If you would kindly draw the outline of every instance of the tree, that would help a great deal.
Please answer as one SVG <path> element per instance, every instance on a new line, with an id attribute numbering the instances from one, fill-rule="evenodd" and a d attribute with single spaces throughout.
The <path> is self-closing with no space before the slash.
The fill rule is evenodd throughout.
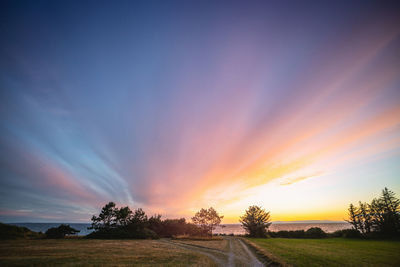
<path id="1" fill-rule="evenodd" d="M 369 206 L 372 219 L 372 227 L 374 231 L 378 232 L 382 232 L 382 230 L 384 227 L 384 218 L 383 214 L 384 214 L 383 206 L 380 200 L 375 198 L 374 198 Z"/>
<path id="2" fill-rule="evenodd" d="M 394 195 L 396 194 L 385 187 L 382 191 L 382 195 L 378 198 L 373 199 L 370 204 L 359 202 L 359 207 L 356 207 L 351 204 L 348 210 L 349 212 L 349 218 L 348 222 L 352 224 L 354 229 L 360 232 L 364 235 L 369 235 L 372 231 L 382 236 L 400 236 L 400 200 Z"/>
<path id="3" fill-rule="evenodd" d="M 209 209 L 205 209 L 203 208 L 195 214 L 195 215 L 192 219 L 192 220 L 194 224 L 199 226 L 204 232 L 205 233 L 210 234 L 212 237 L 212 231 L 221 223 L 221 219 L 225 216 L 220 216 L 214 208 L 210 207 Z"/>
<path id="4" fill-rule="evenodd" d="M 157 215 L 154 215 L 149 218 L 147 223 L 149 228 L 159 235 L 160 237 L 164 237 L 164 227 L 163 222 L 161 218 L 162 216 L 159 214 L 155 214 Z"/>
<path id="5" fill-rule="evenodd" d="M 92 225 L 87 229 L 93 229 L 94 231 L 87 235 L 87 238 L 99 238 L 103 239 L 124 238 L 139 238 L 137 239 L 149 238 L 170 237 L 178 235 L 198 235 L 204 233 L 198 226 L 186 222 L 185 218 L 177 219 L 170 219 L 162 220 L 160 215 L 155 215 L 149 218 L 141 208 L 132 211 L 128 206 L 119 208 L 115 204 L 114 202 L 108 202 L 101 210 L 100 214 L 98 216 L 92 215 Z M 217 223 L 216 216 L 220 219 L 223 217 L 218 215 L 214 209 L 210 208 L 207 212 L 209 221 L 207 222 L 211 228 L 207 228 L 207 231 L 212 231 Z"/>
<path id="6" fill-rule="evenodd" d="M 143 232 L 146 227 L 147 229 L 148 220 L 147 216 L 144 211 L 140 208 L 139 208 L 135 210 L 132 215 L 129 219 L 129 223 L 127 226 L 130 232 L 134 232 L 139 233 Z"/>
<path id="7" fill-rule="evenodd" d="M 348 211 L 349 220 L 345 220 L 354 226 L 352 227 L 363 234 L 365 234 L 370 233 L 372 228 L 373 224 L 371 213 L 371 209 L 369 204 L 359 201 L 359 207 L 356 207 L 352 204 L 350 204 Z"/>
<path id="8" fill-rule="evenodd" d="M 266 236 L 268 227 L 271 225 L 270 218 L 270 213 L 265 211 L 265 210 L 258 206 L 253 205 L 255 206 L 251 206 L 246 210 L 244 215 L 240 217 L 240 221 L 242 225 L 242 226 L 251 237 L 264 237 Z"/>
<path id="9" fill-rule="evenodd" d="M 202 233 L 201 229 L 197 226 L 193 224 L 186 222 L 185 218 L 177 219 L 168 219 L 162 220 L 160 215 L 153 215 L 148 219 L 147 226 L 150 230 L 154 231 L 159 237 L 171 237 L 181 235 L 187 235 L 194 236 L 198 235 Z"/>
<path id="10" fill-rule="evenodd" d="M 104 206 L 101 211 L 98 217 L 97 218 L 94 214 L 91 219 L 92 220 L 92 224 L 90 228 L 88 229 L 101 230 L 108 230 L 115 227 L 117 225 L 116 216 L 118 212 L 118 208 L 116 208 L 116 204 L 114 202 L 110 202 Z"/>
<path id="11" fill-rule="evenodd" d="M 130 223 L 139 224 L 144 224 L 146 223 L 148 219 L 147 216 L 144 211 L 140 208 L 139 208 L 135 210 L 135 211 L 130 219 Z"/>
<path id="12" fill-rule="evenodd" d="M 117 208 L 114 202 L 110 202 L 104 206 L 98 216 L 92 215 L 92 225 L 88 228 L 95 230 L 87 236 L 90 238 L 157 238 L 156 234 L 152 230 L 148 229 L 148 220 L 147 216 L 143 210 L 139 208 L 133 212 L 129 207 L 125 207 Z"/>
<path id="13" fill-rule="evenodd" d="M 46 237 L 49 238 L 54 238 L 58 239 L 59 238 L 63 238 L 67 235 L 72 235 L 77 233 L 80 232 L 80 231 L 73 228 L 68 225 L 62 224 L 58 227 L 49 228 L 45 233 Z"/>
<path id="14" fill-rule="evenodd" d="M 362 226 L 362 232 L 367 234 L 371 232 L 372 224 L 372 219 L 369 206 L 367 203 L 362 203 L 360 200 L 359 205 L 359 215 Z"/>
<path id="15" fill-rule="evenodd" d="M 400 234 L 400 199 L 396 198 L 395 193 L 389 190 L 385 187 L 382 191 L 382 194 L 379 200 L 383 214 L 382 216 L 383 218 L 382 232 L 389 235 L 394 234 Z"/>
<path id="16" fill-rule="evenodd" d="M 124 207 L 119 208 L 121 209 L 116 209 L 115 212 L 115 216 L 116 224 L 120 226 L 124 226 L 128 225 L 130 220 L 132 216 L 132 212 L 128 206 Z"/>
<path id="17" fill-rule="evenodd" d="M 358 214 L 357 208 L 352 204 L 350 204 L 348 211 L 349 220 L 346 221 L 350 223 L 351 224 L 355 230 L 359 230 L 359 226 L 358 217 L 357 212 Z"/>

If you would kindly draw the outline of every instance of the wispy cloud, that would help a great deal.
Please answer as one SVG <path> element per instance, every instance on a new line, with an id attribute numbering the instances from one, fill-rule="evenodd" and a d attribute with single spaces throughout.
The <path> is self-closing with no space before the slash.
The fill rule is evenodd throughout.
<path id="1" fill-rule="evenodd" d="M 279 184 L 284 186 L 288 185 L 291 185 L 298 182 L 308 179 L 312 178 L 317 177 L 323 174 L 324 173 L 316 173 L 316 174 L 304 176 L 297 177 L 291 178 L 286 179 Z"/>

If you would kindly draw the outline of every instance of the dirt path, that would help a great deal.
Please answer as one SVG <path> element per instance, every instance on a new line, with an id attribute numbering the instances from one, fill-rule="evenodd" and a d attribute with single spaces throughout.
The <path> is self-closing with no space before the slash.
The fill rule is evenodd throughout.
<path id="1" fill-rule="evenodd" d="M 222 249 L 207 247 L 207 241 L 204 241 L 204 244 L 201 245 L 186 243 L 184 241 L 170 240 L 162 240 L 162 242 L 166 242 L 173 245 L 186 249 L 191 250 L 196 252 L 207 256 L 215 262 L 219 266 L 226 266 L 230 267 L 239 266 L 250 266 L 254 267 L 265 266 L 254 254 L 243 241 L 236 237 L 224 237 L 227 242 L 227 249 Z"/>

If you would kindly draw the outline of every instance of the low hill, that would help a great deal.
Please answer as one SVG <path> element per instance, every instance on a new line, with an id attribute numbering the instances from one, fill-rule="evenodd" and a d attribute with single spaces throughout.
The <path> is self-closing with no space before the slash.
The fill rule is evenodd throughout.
<path id="1" fill-rule="evenodd" d="M 40 233 L 34 232 L 25 227 L 20 227 L 18 226 L 1 223 L 0 224 L 0 240 L 13 239 L 36 239 L 44 237 L 44 233 Z"/>

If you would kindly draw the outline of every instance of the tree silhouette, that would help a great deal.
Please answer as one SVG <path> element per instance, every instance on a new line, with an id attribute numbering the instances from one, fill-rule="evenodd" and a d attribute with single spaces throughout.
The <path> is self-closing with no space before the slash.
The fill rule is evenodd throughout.
<path id="1" fill-rule="evenodd" d="M 121 226 L 125 226 L 129 224 L 132 214 L 132 212 L 128 206 L 118 209 L 115 210 L 115 217 L 117 225 Z"/>
<path id="2" fill-rule="evenodd" d="M 116 204 L 114 202 L 110 202 L 104 206 L 101 211 L 98 217 L 94 215 L 92 216 L 91 221 L 92 219 L 92 224 L 90 228 L 89 229 L 99 230 L 101 229 L 108 230 L 115 227 L 117 224 L 116 216 L 118 212 L 118 208 L 116 208 Z"/>
<path id="3" fill-rule="evenodd" d="M 380 230 L 384 233 L 389 235 L 390 234 L 399 234 L 400 230 L 400 199 L 396 198 L 395 193 L 389 190 L 385 187 L 382 191 L 382 194 L 378 201 L 379 201 L 382 208 L 383 213 L 382 215 L 383 219 L 383 223 Z"/>
<path id="4" fill-rule="evenodd" d="M 270 214 L 260 207 L 253 205 L 255 206 L 251 206 L 246 210 L 244 215 L 240 217 L 240 221 L 242 225 L 242 226 L 251 237 L 264 237 L 266 236 L 268 227 L 271 225 L 270 220 Z"/>
<path id="5" fill-rule="evenodd" d="M 350 219 L 345 221 L 349 222 L 352 225 L 355 230 L 360 230 L 358 216 L 358 211 L 356 207 L 352 204 L 351 203 L 348 209 L 349 218 Z"/>
<path id="6" fill-rule="evenodd" d="M 149 218 L 147 216 L 145 212 L 140 208 L 132 211 L 129 207 L 125 207 L 117 208 L 114 202 L 108 202 L 101 210 L 100 214 L 97 216 L 92 216 L 92 225 L 88 228 L 95 230 L 86 237 L 91 238 L 111 239 L 109 238 L 148 238 L 171 237 L 178 235 L 190 235 L 194 236 L 202 233 L 201 229 L 195 225 L 187 222 L 184 218 L 178 219 L 168 219 L 162 220 L 160 215 L 155 215 Z M 214 209 L 209 210 L 211 215 L 216 214 Z M 215 226 L 215 221 L 211 220 L 210 223 Z"/>
<path id="7" fill-rule="evenodd" d="M 212 231 L 221 223 L 221 219 L 225 216 L 219 216 L 219 215 L 214 208 L 210 207 L 209 209 L 205 209 L 203 208 L 195 214 L 195 215 L 192 219 L 192 220 L 194 224 L 199 226 L 204 232 L 205 233 L 210 234 L 212 237 Z"/>
<path id="8" fill-rule="evenodd" d="M 370 212 L 369 204 L 360 202 L 359 200 L 359 219 L 361 226 L 362 232 L 367 234 L 371 232 L 372 224 L 372 218 Z"/>
<path id="9" fill-rule="evenodd" d="M 354 229 L 360 232 L 364 235 L 369 235 L 372 231 L 386 237 L 391 236 L 400 236 L 400 200 L 394 195 L 396 194 L 385 187 L 382 191 L 382 195 L 378 198 L 373 199 L 370 204 L 359 202 L 359 207 L 355 207 L 352 203 L 348 210 L 349 212 L 349 218 L 348 222 L 352 224 Z"/>

